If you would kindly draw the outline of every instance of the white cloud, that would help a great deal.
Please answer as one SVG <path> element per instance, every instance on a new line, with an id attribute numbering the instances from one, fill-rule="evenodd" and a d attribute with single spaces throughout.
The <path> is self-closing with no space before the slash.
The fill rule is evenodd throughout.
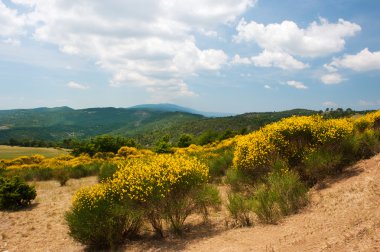
<path id="1" fill-rule="evenodd" d="M 241 64 L 246 65 L 252 64 L 251 60 L 248 58 L 243 57 L 245 58 L 243 58 L 239 56 L 241 55 L 236 54 L 232 60 L 231 63 L 235 65 L 237 65 Z"/>
<path id="2" fill-rule="evenodd" d="M 297 60 L 290 55 L 286 53 L 282 52 L 275 52 L 264 50 L 262 53 L 257 56 L 251 57 L 251 60 L 255 66 L 264 67 L 276 67 L 287 70 L 292 69 L 303 69 L 308 67 L 309 66 Z"/>
<path id="3" fill-rule="evenodd" d="M 210 36 L 217 36 L 216 29 L 220 24 L 228 24 L 239 18 L 242 13 L 255 4 L 257 0 L 196 0 L 186 3 L 182 1 L 162 0 L 119 1 L 85 0 L 81 1 L 65 0 L 43 1 L 39 0 L 11 0 L 15 3 L 32 6 L 31 11 L 27 16 L 29 23 L 34 25 L 33 37 L 38 41 L 55 44 L 63 53 L 87 57 L 97 62 L 97 65 L 112 74 L 110 84 L 114 86 L 129 85 L 135 85 L 157 92 L 165 92 L 165 88 L 169 91 L 178 95 L 194 95 L 184 81 L 186 77 L 195 75 L 203 71 L 219 71 L 228 59 L 227 55 L 221 50 L 213 48 L 198 48 L 195 38 L 195 34 L 200 33 Z M 178 88 L 168 89 L 175 86 Z M 166 82 L 171 84 L 166 86 Z"/>
<path id="4" fill-rule="evenodd" d="M 288 54 L 283 52 L 278 52 L 280 51 L 274 52 L 265 50 L 257 56 L 250 57 L 252 58 L 242 57 L 237 54 L 234 57 L 231 62 L 232 64 L 237 65 L 241 64 L 246 65 L 252 64 L 258 67 L 276 67 L 287 70 L 295 69 L 300 70 L 298 69 L 303 69 L 308 67 L 308 65 L 295 59 L 295 58 Z"/>
<path id="5" fill-rule="evenodd" d="M 267 85 L 264 85 L 264 88 L 269 89 L 271 89 L 271 86 Z"/>
<path id="6" fill-rule="evenodd" d="M 330 74 L 326 74 L 322 76 L 321 75 L 321 80 L 323 83 L 328 85 L 337 84 L 341 83 L 344 79 L 343 78 L 340 74 L 336 73 L 328 73 Z"/>
<path id="7" fill-rule="evenodd" d="M 24 34 L 25 34 L 24 28 L 25 26 L 25 17 L 24 15 L 20 15 L 17 11 L 9 8 L 1 1 L 0 2 L 0 38 L 2 37 L 4 38 L 3 42 L 8 43 L 14 43 L 15 39 L 16 38 Z"/>
<path id="8" fill-rule="evenodd" d="M 291 81 L 287 81 L 286 84 L 297 89 L 307 89 L 308 87 L 306 86 L 301 82 L 296 81 L 292 80 Z"/>
<path id="9" fill-rule="evenodd" d="M 78 82 L 71 81 L 67 83 L 66 86 L 73 89 L 79 89 L 84 90 L 89 88 L 89 86 L 77 83 Z"/>
<path id="10" fill-rule="evenodd" d="M 311 23 L 306 29 L 300 28 L 295 22 L 286 20 L 281 23 L 275 23 L 266 25 L 254 22 L 256 21 L 247 22 L 243 19 L 241 20 L 236 29 L 238 33 L 234 38 L 236 42 L 255 42 L 262 48 L 271 51 L 280 51 L 285 52 L 291 55 L 295 55 L 305 57 L 316 57 L 338 52 L 343 50 L 345 45 L 345 37 L 353 36 L 362 29 L 359 25 L 340 19 L 339 19 L 337 23 L 330 23 L 325 19 L 321 18 L 319 23 L 315 22 Z"/>
<path id="11" fill-rule="evenodd" d="M 328 66 L 328 67 L 333 68 L 348 68 L 359 72 L 375 70 L 380 70 L 380 51 L 370 52 L 367 47 L 360 52 L 354 55 L 345 55 L 341 58 L 334 59 Z"/>
<path id="12" fill-rule="evenodd" d="M 327 102 L 323 102 L 322 105 L 326 107 L 335 107 L 338 105 L 334 102 L 330 101 L 325 101 Z"/>

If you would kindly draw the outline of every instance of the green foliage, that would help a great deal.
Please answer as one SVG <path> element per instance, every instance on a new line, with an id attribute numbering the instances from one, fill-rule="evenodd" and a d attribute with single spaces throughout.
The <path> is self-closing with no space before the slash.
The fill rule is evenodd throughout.
<path id="1" fill-rule="evenodd" d="M 302 175 L 304 180 L 311 184 L 311 185 L 319 181 L 328 176 L 336 173 L 340 171 L 344 163 L 343 159 L 343 155 L 340 150 L 340 148 L 336 148 L 335 150 L 330 147 L 323 147 L 311 153 L 305 157 L 302 166 L 301 164 L 299 170 Z"/>
<path id="2" fill-rule="evenodd" d="M 217 140 L 219 135 L 218 134 L 216 131 L 209 130 L 207 131 L 206 131 L 199 136 L 197 140 L 197 144 L 202 146 L 216 141 Z"/>
<path id="3" fill-rule="evenodd" d="M 132 139 L 120 137 L 116 137 L 108 135 L 102 135 L 104 136 L 99 136 L 92 138 L 88 140 L 78 141 L 73 142 L 72 151 L 72 155 L 78 155 L 84 153 L 86 153 L 93 157 L 97 153 L 102 152 L 106 153 L 107 152 L 111 152 L 116 154 L 119 149 L 123 146 L 136 147 L 136 142 Z"/>
<path id="4" fill-rule="evenodd" d="M 273 172 L 268 175 L 266 179 L 266 183 L 258 186 L 254 194 L 253 210 L 261 222 L 274 224 L 282 217 L 297 212 L 299 208 L 303 207 L 307 201 L 307 187 L 302 183 L 298 174 L 294 171 L 290 171 L 286 167 Z"/>
<path id="5" fill-rule="evenodd" d="M 173 153 L 172 147 L 169 141 L 170 139 L 171 138 L 167 135 L 163 137 L 163 138 L 156 142 L 154 150 L 154 152 L 161 154 L 166 153 Z"/>
<path id="6" fill-rule="evenodd" d="M 219 190 L 214 186 L 210 184 L 204 184 L 195 190 L 192 194 L 193 199 L 195 203 L 196 209 L 197 212 L 201 213 L 205 221 L 207 221 L 209 214 L 209 210 L 210 208 L 216 210 L 220 208 L 222 202 L 220 197 Z"/>
<path id="7" fill-rule="evenodd" d="M 365 130 L 360 134 L 356 134 L 353 138 L 352 149 L 355 156 L 357 160 L 359 159 L 368 158 L 380 151 L 380 138 L 379 140 L 380 131 L 378 130 Z"/>
<path id="8" fill-rule="evenodd" d="M 101 163 L 97 161 L 88 163 L 71 166 L 68 165 L 60 167 L 56 167 L 52 168 L 38 165 L 33 165 L 29 167 L 25 168 L 17 169 L 9 169 L 4 171 L 4 176 L 9 178 L 17 176 L 24 180 L 29 181 L 35 180 L 40 181 L 44 181 L 54 179 L 58 181 L 64 185 L 68 179 L 73 178 L 77 179 L 79 178 L 91 176 L 98 174 L 100 169 Z"/>
<path id="9" fill-rule="evenodd" d="M 117 170 L 118 168 L 116 164 L 111 162 L 103 162 L 100 167 L 99 173 L 98 176 L 98 181 L 100 182 L 104 182 L 109 179 L 111 179 L 113 175 Z"/>
<path id="10" fill-rule="evenodd" d="M 216 157 L 210 158 L 208 161 L 209 170 L 210 176 L 212 179 L 218 178 L 222 176 L 226 175 L 227 170 L 232 167 L 233 155 L 233 151 L 230 149 L 224 149 L 215 153 Z"/>
<path id="11" fill-rule="evenodd" d="M 61 186 L 65 186 L 67 182 L 70 178 L 70 175 L 68 170 L 66 169 L 58 169 L 54 171 L 54 179 L 58 181 L 59 182 Z"/>
<path id="12" fill-rule="evenodd" d="M 89 196 L 85 193 L 78 197 L 69 211 L 65 215 L 65 219 L 69 227 L 69 233 L 74 239 L 94 249 L 115 249 L 124 242 L 126 238 L 135 236 L 138 232 L 142 224 L 142 218 L 144 210 L 139 207 L 132 202 L 126 199 L 120 200 L 109 194 L 105 197 L 95 199 L 91 204 L 84 203 Z M 91 193 L 89 190 L 87 193 Z"/>
<path id="13" fill-rule="evenodd" d="M 31 201 L 35 199 L 36 195 L 36 191 L 34 187 L 27 184 L 21 180 L 17 177 L 13 177 L 12 179 L 7 179 L 0 176 L 0 210 L 17 210 L 26 207 L 30 205 Z"/>
<path id="14" fill-rule="evenodd" d="M 184 223 L 187 217 L 191 214 L 197 212 L 201 214 L 206 222 L 208 217 L 210 208 L 217 209 L 221 206 L 221 201 L 218 189 L 211 185 L 204 184 L 196 188 L 192 188 L 191 190 L 176 190 L 172 191 L 171 196 L 164 199 L 164 206 L 161 201 L 158 205 L 162 207 L 162 213 L 166 220 L 170 225 L 173 232 L 180 235 L 183 233 L 183 229 Z M 156 207 L 156 211 L 161 208 Z"/>
<path id="15" fill-rule="evenodd" d="M 179 139 L 178 142 L 177 146 L 181 148 L 184 148 L 189 146 L 193 143 L 193 139 L 192 135 L 188 134 L 182 134 Z"/>
<path id="16" fill-rule="evenodd" d="M 253 225 L 253 221 L 251 212 L 252 212 L 253 203 L 252 199 L 251 199 L 240 194 L 235 193 L 232 193 L 228 194 L 228 199 L 227 208 L 231 216 L 236 222 L 238 225 L 245 226 L 249 226 Z"/>
<path id="17" fill-rule="evenodd" d="M 261 222 L 269 224 L 275 224 L 281 218 L 281 214 L 280 209 L 277 202 L 277 196 L 274 191 L 270 190 L 267 186 L 263 185 L 260 185 L 256 190 L 253 203 L 253 210 L 256 215 Z"/>

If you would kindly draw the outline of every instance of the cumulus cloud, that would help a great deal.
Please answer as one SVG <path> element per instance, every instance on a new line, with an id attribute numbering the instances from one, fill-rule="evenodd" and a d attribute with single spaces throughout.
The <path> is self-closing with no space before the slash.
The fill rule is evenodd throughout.
<path id="1" fill-rule="evenodd" d="M 82 84 L 76 83 L 78 82 L 71 81 L 67 83 L 66 86 L 73 89 L 79 89 L 84 90 L 89 88 L 89 86 Z"/>
<path id="2" fill-rule="evenodd" d="M 299 27 L 295 22 L 286 20 L 281 23 L 275 23 L 266 25 L 258 23 L 254 21 L 248 22 L 243 19 L 241 20 L 236 28 L 238 33 L 234 38 L 236 42 L 255 42 L 262 48 L 271 51 L 282 51 L 291 55 L 295 55 L 305 57 L 318 57 L 338 52 L 344 49 L 346 37 L 354 36 L 361 28 L 359 25 L 342 19 L 339 19 L 337 23 L 330 23 L 325 19 L 321 18 L 318 22 L 313 22 L 305 29 Z"/>
<path id="3" fill-rule="evenodd" d="M 264 67 L 277 67 L 279 68 L 288 70 L 289 69 L 303 69 L 308 67 L 308 65 L 301 62 L 295 59 L 295 58 L 288 54 L 283 52 L 275 52 L 264 50 L 262 53 L 257 56 L 255 56 L 251 57 L 251 60 L 255 66 Z"/>
<path id="4" fill-rule="evenodd" d="M 9 44 L 19 44 L 19 43 L 16 38 L 17 38 L 22 35 L 25 34 L 25 16 L 20 14 L 15 10 L 8 8 L 1 0 L 0 2 L 0 39 L 3 38 L 2 42 Z"/>
<path id="5" fill-rule="evenodd" d="M 287 70 L 294 69 L 303 69 L 308 67 L 308 65 L 302 62 L 297 60 L 289 54 L 282 52 L 278 52 L 280 51 L 274 52 L 265 50 L 257 56 L 252 56 L 251 58 L 243 57 L 239 55 L 235 55 L 231 62 L 231 63 L 236 65 L 240 64 L 247 65 L 252 64 L 258 67 L 275 67 Z"/>
<path id="6" fill-rule="evenodd" d="M 110 82 L 111 86 L 134 85 L 140 86 L 151 92 L 170 92 L 185 96 L 194 95 L 185 82 L 186 77 L 204 71 L 219 71 L 228 59 L 224 51 L 214 48 L 198 48 L 194 34 L 201 33 L 210 36 L 216 36 L 216 31 L 217 26 L 235 21 L 242 13 L 255 4 L 257 0 L 195 0 L 190 3 L 168 0 L 112 1 L 90 0 L 77 1 L 67 0 L 44 1 L 36 0 L 11 0 L 17 4 L 22 4 L 32 7 L 28 17 L 29 24 L 34 24 L 33 37 L 38 41 L 55 44 L 63 53 L 88 57 L 96 61 L 97 65 L 112 74 Z"/>
<path id="7" fill-rule="evenodd" d="M 321 80 L 324 84 L 328 85 L 337 84 L 341 83 L 344 79 L 343 78 L 340 74 L 336 73 L 328 73 L 330 74 L 326 74 L 322 76 L 321 75 Z"/>
<path id="8" fill-rule="evenodd" d="M 306 89 L 309 87 L 305 86 L 302 82 L 299 82 L 294 80 L 290 80 L 292 81 L 287 81 L 286 84 L 297 89 Z"/>
<path id="9" fill-rule="evenodd" d="M 236 54 L 233 58 L 231 62 L 232 64 L 237 65 L 241 64 L 246 65 L 252 64 L 251 60 L 249 58 L 243 57 L 243 59 L 240 55 Z"/>
<path id="10" fill-rule="evenodd" d="M 332 61 L 329 65 L 326 66 L 330 68 L 330 69 L 343 68 L 347 68 L 360 72 L 375 70 L 380 70 L 380 51 L 370 52 L 367 47 L 360 52 L 354 55 L 345 55 L 341 58 L 337 58 Z"/>

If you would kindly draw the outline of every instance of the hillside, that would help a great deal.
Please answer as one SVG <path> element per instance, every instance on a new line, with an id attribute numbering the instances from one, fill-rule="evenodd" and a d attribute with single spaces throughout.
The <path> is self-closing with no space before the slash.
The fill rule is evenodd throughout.
<path id="1" fill-rule="evenodd" d="M 56 142 L 71 138 L 77 138 L 82 139 L 104 134 L 118 135 L 130 137 L 137 139 L 139 143 L 147 146 L 151 145 L 159 139 L 166 135 L 170 135 L 171 141 L 176 142 L 181 134 L 186 133 L 198 136 L 207 131 L 223 132 L 227 130 L 238 131 L 253 131 L 268 123 L 280 120 L 282 118 L 294 115 L 308 115 L 317 113 L 316 111 L 299 109 L 280 112 L 254 113 L 249 113 L 233 116 L 212 118 L 193 113 L 198 111 L 169 104 L 160 104 L 156 105 L 143 105 L 130 108 L 92 108 L 76 110 L 68 107 L 46 108 L 7 110 L 0 111 L 0 143 L 8 143 L 10 139 L 22 140 L 27 139 L 37 141 L 41 140 Z"/>
<path id="2" fill-rule="evenodd" d="M 314 188 L 310 193 L 310 202 L 307 208 L 300 213 L 287 218 L 277 225 L 259 225 L 249 228 L 241 228 L 227 229 L 225 225 L 226 211 L 211 213 L 209 225 L 200 225 L 201 221 L 195 218 L 190 218 L 188 223 L 186 236 L 181 238 L 175 237 L 168 237 L 163 240 L 152 238 L 151 233 L 147 230 L 144 236 L 135 241 L 128 242 L 124 251 L 275 251 L 380 251 L 380 211 L 378 202 L 380 202 L 380 153 L 370 159 L 361 161 L 345 170 L 342 174 L 323 183 L 324 187 Z M 80 187 L 96 183 L 96 177 L 91 177 L 78 180 L 69 180 L 68 186 L 62 187 L 55 181 L 35 182 L 38 194 L 36 201 L 31 210 L 14 212 L 0 212 L 0 251 L 22 251 L 26 248 L 30 251 L 82 251 L 86 248 L 72 240 L 68 234 L 68 230 L 63 220 L 64 212 L 68 209 L 71 197 Z M 227 188 L 221 185 L 220 190 L 225 194 Z"/>
<path id="3" fill-rule="evenodd" d="M 101 134 L 108 134 L 119 129 L 124 128 L 132 131 L 143 126 L 148 126 L 153 123 L 155 124 L 162 122 L 165 124 L 178 123 L 202 118 L 202 116 L 188 113 L 178 112 L 172 112 L 150 109 L 145 109 L 103 108 L 93 108 L 76 110 L 66 107 L 50 108 L 29 109 L 0 111 L 0 142 L 8 141 L 10 138 L 23 139 L 30 139 L 56 141 L 69 138 L 85 138 Z M 124 135 L 124 132 L 119 133 Z"/>

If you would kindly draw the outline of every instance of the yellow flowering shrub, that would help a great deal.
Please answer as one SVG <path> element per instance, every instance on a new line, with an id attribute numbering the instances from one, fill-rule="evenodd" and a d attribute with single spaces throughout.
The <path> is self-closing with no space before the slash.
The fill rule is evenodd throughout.
<path id="1" fill-rule="evenodd" d="M 145 202 L 152 199 L 157 199 L 164 198 L 173 190 L 177 188 L 190 188 L 206 182 L 208 177 L 208 167 L 196 159 L 183 155 L 154 155 L 154 156 L 143 158 L 127 160 L 124 166 L 119 169 L 115 174 L 113 179 L 111 182 L 115 187 L 117 191 L 121 193 L 121 197 L 125 197 L 142 202 Z"/>
<path id="2" fill-rule="evenodd" d="M 354 123 L 355 127 L 356 128 L 360 131 L 364 131 L 366 129 L 379 129 L 380 127 L 380 110 L 377 110 L 377 111 L 370 113 L 356 119 Z"/>
<path id="3" fill-rule="evenodd" d="M 73 204 L 67 218 L 73 237 L 82 242 L 89 242 L 88 236 L 98 236 L 97 232 L 92 233 L 89 228 L 77 230 L 74 228 L 92 223 L 103 226 L 105 214 L 114 219 L 115 207 L 124 206 L 119 213 L 125 216 L 124 220 L 128 220 L 129 231 L 132 226 L 137 228 L 141 222 L 142 217 L 146 218 L 157 232 L 162 236 L 162 219 L 166 219 L 175 230 L 180 231 L 187 216 L 198 209 L 201 212 L 207 214 L 207 207 L 216 205 L 219 201 L 218 191 L 205 186 L 208 178 L 208 167 L 195 158 L 184 155 L 176 155 L 167 154 L 147 156 L 142 158 L 125 159 L 119 163 L 119 168 L 111 179 L 97 185 L 79 190 L 73 197 Z M 111 225 L 111 229 L 118 229 L 115 222 Z M 88 217 L 99 220 L 97 224 Z M 111 224 L 106 221 L 106 226 Z"/>
<path id="4" fill-rule="evenodd" d="M 278 157 L 283 158 L 289 162 L 299 162 L 307 154 L 313 151 L 320 146 L 338 141 L 352 133 L 353 129 L 353 123 L 348 119 L 338 119 L 326 120 L 319 116 L 304 116 L 298 117 L 294 116 L 282 120 L 278 122 L 270 124 L 259 130 L 245 136 L 241 136 L 237 141 L 234 156 L 234 167 L 241 169 L 258 169 L 267 166 Z"/>
<path id="5" fill-rule="evenodd" d="M 132 202 L 118 198 L 116 192 L 112 187 L 112 183 L 102 183 L 93 186 L 80 189 L 74 196 L 72 200 L 72 205 L 69 211 L 65 215 L 65 219 L 69 227 L 70 235 L 76 240 L 84 244 L 103 249 L 112 248 L 124 242 L 127 237 L 136 235 L 142 223 L 143 210 L 135 208 Z"/>

